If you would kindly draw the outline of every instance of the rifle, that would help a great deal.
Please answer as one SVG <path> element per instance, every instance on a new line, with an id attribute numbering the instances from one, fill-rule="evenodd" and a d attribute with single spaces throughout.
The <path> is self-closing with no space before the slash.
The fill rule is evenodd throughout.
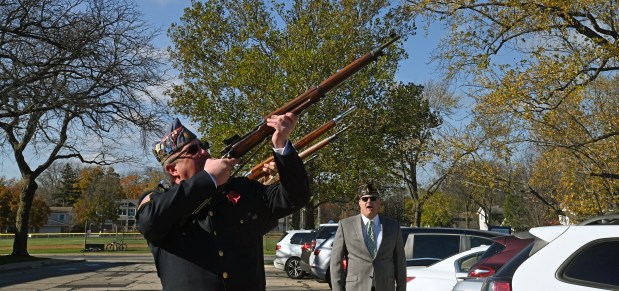
<path id="1" fill-rule="evenodd" d="M 338 137 L 338 135 L 349 128 L 351 126 L 346 126 L 332 135 L 315 144 L 309 148 L 298 154 L 301 159 L 304 159 L 319 150 L 323 148 Z M 276 175 L 276 176 L 269 180 L 263 183 L 263 184 L 267 185 L 274 184 L 273 179 L 277 177 L 279 175 Z M 304 162 L 304 164 L 317 157 L 314 155 Z M 263 176 L 257 177 L 259 178 L 263 177 L 267 175 L 265 172 Z"/>
<path id="2" fill-rule="evenodd" d="M 332 128 L 343 118 L 351 112 L 357 108 L 354 106 L 349 109 L 325 123 L 296 142 L 293 146 L 298 150 L 303 148 L 320 136 Z M 275 157 L 271 156 L 252 168 L 247 176 L 248 179 L 253 180 L 257 180 L 267 175 L 262 169 L 264 165 L 269 163 L 273 161 Z"/>
<path id="3" fill-rule="evenodd" d="M 274 129 L 266 125 L 266 118 L 275 115 L 281 115 L 290 112 L 299 115 L 308 107 L 317 102 L 328 92 L 376 59 L 384 54 L 383 50 L 401 37 L 396 34 L 391 34 L 390 38 L 387 42 L 376 49 L 360 57 L 335 73 L 323 81 L 318 86 L 309 89 L 303 93 L 276 110 L 266 115 L 261 123 L 248 133 L 241 137 L 236 135 L 224 140 L 225 147 L 222 151 L 222 158 L 240 158 L 263 141 L 274 132 Z M 198 213 L 216 197 L 219 193 L 213 197 L 207 198 L 192 212 L 190 217 Z"/>
<path id="4" fill-rule="evenodd" d="M 346 126 L 332 135 L 315 144 L 309 148 L 298 154 L 301 159 L 303 159 L 315 152 L 324 147 L 332 141 L 336 139 L 338 135 L 347 130 L 350 126 Z"/>
<path id="5" fill-rule="evenodd" d="M 269 179 L 263 182 L 260 182 L 264 185 L 268 186 L 276 183 L 279 182 L 279 173 L 278 173 L 274 176 L 273 176 Z M 313 155 L 308 158 L 309 159 L 304 160 L 303 164 L 305 165 L 318 157 L 317 153 Z"/>
<path id="6" fill-rule="evenodd" d="M 261 123 L 248 133 L 241 137 L 236 135 L 224 140 L 225 147 L 222 151 L 222 158 L 240 158 L 264 140 L 274 132 L 274 129 L 266 125 L 266 118 L 275 115 L 281 115 L 290 112 L 299 115 L 308 107 L 317 102 L 328 92 L 348 78 L 376 59 L 384 54 L 383 50 L 401 37 L 395 34 L 390 34 L 390 40 L 376 49 L 360 57 L 323 81 L 317 86 L 306 91 L 281 107 L 266 115 Z"/>

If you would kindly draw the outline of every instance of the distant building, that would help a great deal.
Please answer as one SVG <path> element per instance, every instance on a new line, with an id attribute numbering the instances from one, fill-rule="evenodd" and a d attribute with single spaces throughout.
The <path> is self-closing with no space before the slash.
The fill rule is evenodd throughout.
<path id="1" fill-rule="evenodd" d="M 503 216 L 504 211 L 502 207 L 498 206 L 491 206 L 490 209 L 491 212 L 488 216 L 485 212 L 483 208 L 479 208 L 478 212 L 479 220 L 479 230 L 489 230 L 489 227 L 494 226 L 501 226 L 504 219 L 504 214 Z M 489 221 L 486 221 L 486 217 L 489 217 Z"/>
<path id="2" fill-rule="evenodd" d="M 129 232 L 136 231 L 136 221 L 135 217 L 137 210 L 138 199 L 121 199 L 119 206 L 117 220 L 105 222 L 102 227 L 104 232 L 108 231 Z M 75 215 L 73 207 L 50 207 L 50 212 L 47 223 L 41 228 L 39 232 L 44 233 L 69 233 L 73 227 Z"/>
<path id="3" fill-rule="evenodd" d="M 452 227 L 459 228 L 461 228 L 480 229 L 479 225 L 480 221 L 477 213 L 473 213 L 465 211 L 461 211 L 463 212 L 458 212 L 452 220 Z"/>
<path id="4" fill-rule="evenodd" d="M 138 199 L 122 199 L 120 203 L 117 219 L 115 223 L 119 232 L 123 231 L 127 232 L 136 231 L 136 221 L 135 216 L 137 211 Z"/>
<path id="5" fill-rule="evenodd" d="M 50 207 L 50 212 L 47 223 L 39 230 L 39 232 L 46 233 L 59 233 L 70 232 L 74 222 L 74 212 L 73 207 Z"/>

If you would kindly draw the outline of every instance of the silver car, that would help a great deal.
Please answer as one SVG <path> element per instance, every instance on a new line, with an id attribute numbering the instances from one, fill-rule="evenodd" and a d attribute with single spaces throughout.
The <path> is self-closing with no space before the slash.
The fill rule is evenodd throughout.
<path id="1" fill-rule="evenodd" d="M 273 264 L 275 268 L 285 271 L 288 277 L 296 279 L 304 277 L 307 274 L 300 268 L 299 264 L 302 251 L 302 243 L 313 237 L 313 230 L 292 230 L 286 232 L 282 239 L 277 243 L 276 248 L 275 257 Z"/>
<path id="2" fill-rule="evenodd" d="M 311 272 L 314 277 L 316 281 L 323 283 L 328 283 L 331 288 L 330 271 L 330 260 L 334 239 L 335 241 L 335 235 L 332 235 L 331 237 L 322 242 L 319 246 L 315 248 L 314 253 L 314 259 L 310 262 Z"/>
<path id="3" fill-rule="evenodd" d="M 319 228 L 316 232 L 316 236 L 311 242 L 309 248 L 303 250 L 301 257 L 300 266 L 302 270 L 308 273 L 311 273 L 311 264 L 314 260 L 315 257 L 314 252 L 316 248 L 326 240 L 332 236 L 336 233 L 338 227 L 338 223 L 328 223 L 326 224 L 320 224 Z"/>

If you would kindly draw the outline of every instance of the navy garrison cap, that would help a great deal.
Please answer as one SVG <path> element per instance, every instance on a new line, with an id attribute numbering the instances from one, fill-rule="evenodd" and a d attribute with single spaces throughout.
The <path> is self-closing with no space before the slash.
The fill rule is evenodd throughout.
<path id="1" fill-rule="evenodd" d="M 189 130 L 184 126 L 183 126 L 178 118 L 175 118 L 169 127 L 166 135 L 159 141 L 153 144 L 153 153 L 157 160 L 160 164 L 165 165 L 166 161 L 175 153 L 183 148 L 185 145 L 194 140 L 197 139 L 196 135 Z"/>

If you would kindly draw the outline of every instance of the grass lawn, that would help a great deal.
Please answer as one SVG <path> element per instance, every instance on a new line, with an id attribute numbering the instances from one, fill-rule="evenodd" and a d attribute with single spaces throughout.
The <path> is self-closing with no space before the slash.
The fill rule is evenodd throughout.
<path id="1" fill-rule="evenodd" d="M 127 249 L 122 253 L 132 253 L 136 254 L 143 253 L 150 253 L 147 243 L 141 234 L 137 233 L 129 233 L 124 235 L 118 234 L 95 234 L 85 238 L 84 233 L 42 234 L 31 234 L 28 240 L 28 253 L 33 256 L 44 254 L 60 254 L 83 253 L 86 244 L 101 244 L 106 245 L 116 241 L 126 243 Z M 0 234 L 0 264 L 14 263 L 13 259 L 18 259 L 8 256 L 12 251 L 13 245 L 13 234 Z M 283 235 L 279 233 L 269 233 L 263 237 L 264 255 L 274 255 L 276 244 Z M 43 259 L 41 258 L 31 257 L 26 259 Z M 110 253 L 111 252 L 105 251 L 100 254 Z"/>

